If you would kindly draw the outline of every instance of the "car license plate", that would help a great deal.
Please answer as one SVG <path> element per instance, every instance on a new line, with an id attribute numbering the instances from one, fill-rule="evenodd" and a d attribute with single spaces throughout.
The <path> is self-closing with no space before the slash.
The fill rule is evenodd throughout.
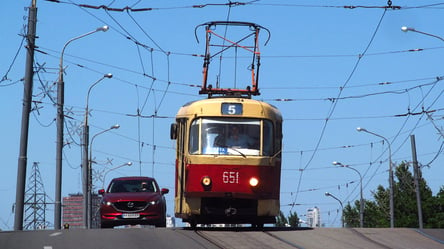
<path id="1" fill-rule="evenodd" d="M 138 213 L 123 213 L 122 216 L 122 218 L 126 219 L 129 218 L 139 218 L 140 216 L 140 214 Z"/>

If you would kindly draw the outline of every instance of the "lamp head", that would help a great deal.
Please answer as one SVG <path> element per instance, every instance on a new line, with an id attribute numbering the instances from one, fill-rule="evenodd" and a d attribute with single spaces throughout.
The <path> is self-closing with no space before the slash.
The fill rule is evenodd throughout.
<path id="1" fill-rule="evenodd" d="M 357 127 L 357 129 L 355 129 L 359 132 L 363 131 L 366 132 L 367 130 L 366 129 L 361 127 Z"/>
<path id="2" fill-rule="evenodd" d="M 127 162 L 126 164 L 129 166 L 133 165 L 132 164 L 132 162 Z"/>
<path id="3" fill-rule="evenodd" d="M 330 196 L 331 194 L 329 192 L 325 192 L 325 196 Z"/>
<path id="4" fill-rule="evenodd" d="M 332 164 L 336 166 L 343 166 L 343 164 L 339 162 L 335 161 L 333 161 Z"/>
<path id="5" fill-rule="evenodd" d="M 105 74 L 103 77 L 107 78 L 111 78 L 114 76 L 110 73 Z"/>
<path id="6" fill-rule="evenodd" d="M 120 128 L 120 125 L 118 124 L 116 124 L 112 126 L 111 125 L 110 129 L 116 129 Z"/>
<path id="7" fill-rule="evenodd" d="M 411 31 L 415 31 L 415 29 L 413 28 L 411 28 L 404 26 L 400 28 L 402 29 L 401 30 L 404 32 Z"/>
<path id="8" fill-rule="evenodd" d="M 97 28 L 96 31 L 101 31 L 105 32 L 109 30 L 109 26 L 105 25 L 104 26 Z"/>

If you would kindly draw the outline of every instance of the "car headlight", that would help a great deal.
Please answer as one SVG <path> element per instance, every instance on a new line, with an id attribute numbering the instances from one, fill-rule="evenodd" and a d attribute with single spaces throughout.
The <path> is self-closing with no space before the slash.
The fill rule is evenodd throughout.
<path id="1" fill-rule="evenodd" d="M 101 205 L 111 206 L 112 204 L 112 202 L 103 200 L 101 201 Z"/>
<path id="2" fill-rule="evenodd" d="M 155 205 L 160 203 L 160 202 L 159 198 L 158 200 L 154 200 L 149 202 L 150 205 Z"/>

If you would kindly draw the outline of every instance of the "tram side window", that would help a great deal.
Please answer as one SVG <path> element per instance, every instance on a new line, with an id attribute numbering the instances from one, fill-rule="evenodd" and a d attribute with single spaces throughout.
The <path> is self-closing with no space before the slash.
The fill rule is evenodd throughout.
<path id="1" fill-rule="evenodd" d="M 191 125 L 190 129 L 189 146 L 189 150 L 190 154 L 195 154 L 199 152 L 199 125 L 198 120 L 194 120 Z"/>
<path id="2" fill-rule="evenodd" d="M 273 127 L 272 122 L 268 120 L 264 120 L 263 125 L 264 125 L 263 130 L 264 134 L 263 135 L 263 155 L 265 156 L 269 156 L 273 154 Z"/>

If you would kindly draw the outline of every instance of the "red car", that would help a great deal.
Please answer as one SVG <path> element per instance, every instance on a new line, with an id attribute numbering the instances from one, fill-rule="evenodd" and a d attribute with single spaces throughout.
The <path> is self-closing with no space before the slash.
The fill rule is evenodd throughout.
<path id="1" fill-rule="evenodd" d="M 170 191 L 165 188 L 160 189 L 155 179 L 150 177 L 133 176 L 135 177 L 126 177 L 114 178 L 110 183 L 106 191 L 103 189 L 99 189 L 99 195 L 103 195 L 100 206 L 101 228 L 111 228 L 115 226 L 126 225 L 153 225 L 157 227 L 166 227 L 166 203 L 164 195 Z"/>

